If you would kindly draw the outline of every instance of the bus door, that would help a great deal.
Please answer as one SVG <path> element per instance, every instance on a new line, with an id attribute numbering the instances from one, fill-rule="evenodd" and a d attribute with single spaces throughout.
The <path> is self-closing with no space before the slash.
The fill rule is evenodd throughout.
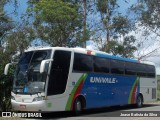
<path id="1" fill-rule="evenodd" d="M 48 96 L 52 95 L 63 94 L 65 91 L 68 77 L 70 64 L 71 54 L 71 52 L 69 51 L 56 50 L 54 53 L 53 58 L 53 62 L 51 68 L 49 80 L 47 94 Z"/>

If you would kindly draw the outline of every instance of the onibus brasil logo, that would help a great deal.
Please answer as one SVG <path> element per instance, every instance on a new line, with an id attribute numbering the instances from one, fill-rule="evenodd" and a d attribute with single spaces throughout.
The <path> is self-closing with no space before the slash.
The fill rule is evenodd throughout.
<path id="1" fill-rule="evenodd" d="M 30 112 L 26 113 L 22 113 L 10 112 L 2 112 L 2 117 L 8 117 L 6 118 L 13 117 L 17 117 L 22 118 L 20 117 L 25 118 L 31 118 L 29 117 L 34 118 L 32 117 L 37 118 L 41 118 L 42 117 L 41 113 L 28 113 Z"/>

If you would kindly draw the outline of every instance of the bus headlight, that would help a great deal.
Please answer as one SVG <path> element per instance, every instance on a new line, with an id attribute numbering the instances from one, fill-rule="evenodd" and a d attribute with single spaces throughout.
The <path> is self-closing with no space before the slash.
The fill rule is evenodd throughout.
<path id="1" fill-rule="evenodd" d="M 44 100 L 44 97 L 37 97 L 33 99 L 33 102 L 37 101 L 41 101 Z"/>

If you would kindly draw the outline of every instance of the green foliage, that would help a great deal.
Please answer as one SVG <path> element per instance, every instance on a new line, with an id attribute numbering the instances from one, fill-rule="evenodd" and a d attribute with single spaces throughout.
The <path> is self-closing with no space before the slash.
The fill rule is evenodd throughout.
<path id="1" fill-rule="evenodd" d="M 148 57 L 155 56 L 154 54 L 158 51 L 159 47 L 157 49 L 155 45 L 155 44 L 159 43 L 158 40 L 159 42 L 160 33 L 159 35 L 160 27 L 160 4 L 159 0 L 137 0 L 137 2 L 131 6 L 130 10 L 131 14 L 134 14 L 134 16 L 132 16 L 134 19 L 137 26 L 138 24 L 138 28 L 141 28 L 138 31 L 138 33 L 142 33 L 141 34 L 141 38 L 145 38 L 143 39 L 142 39 L 138 46 L 141 47 L 141 51 L 143 47 L 143 49 L 146 51 L 142 54 L 144 55 L 139 56 L 139 59 L 146 59 Z M 151 46 L 149 47 L 153 49 L 147 50 L 149 49 L 144 47 L 148 44 Z M 149 41 L 153 43 L 153 44 L 148 43 L 150 42 Z"/>
<path id="2" fill-rule="evenodd" d="M 55 1 L 51 0 L 48 1 L 44 0 L 40 0 L 40 2 L 36 5 L 35 10 L 36 12 L 40 12 L 41 13 L 36 16 L 38 20 L 39 19 L 43 20 L 48 23 L 51 24 L 55 22 L 59 23 L 62 24 L 60 23 L 65 23 L 64 25 L 66 25 L 66 23 L 65 21 L 69 21 L 69 22 L 73 20 L 71 19 L 77 19 L 77 15 L 76 11 L 75 6 L 74 6 L 71 4 L 66 2 L 66 3 L 60 0 L 53 0 Z"/>
<path id="3" fill-rule="evenodd" d="M 108 32 L 111 30 L 111 27 L 110 27 L 112 23 L 112 19 L 115 15 L 116 9 L 118 8 L 117 1 L 118 0 L 97 0 L 97 10 L 100 12 L 102 21 L 105 27 L 107 33 Z"/>
<path id="4" fill-rule="evenodd" d="M 158 27 L 159 29 L 160 25 L 160 17 L 159 12 L 160 14 L 160 9 L 159 8 L 160 4 L 159 0 L 148 0 L 146 1 L 147 9 L 147 10 L 142 11 L 141 18 L 142 23 L 144 23 L 153 28 L 157 28 Z"/>
<path id="5" fill-rule="evenodd" d="M 108 49 L 109 53 L 112 53 L 114 55 L 118 55 L 123 57 L 130 58 L 134 57 L 133 53 L 138 49 L 134 46 L 135 40 L 136 40 L 134 36 L 127 36 L 125 37 L 123 42 L 113 41 L 115 40 L 110 41 L 109 44 Z"/>
<path id="6" fill-rule="evenodd" d="M 5 47 L 9 50 L 6 52 L 10 52 L 13 54 L 11 54 L 12 56 L 16 54 L 15 53 L 19 52 L 20 54 L 20 56 L 29 45 L 30 47 L 31 42 L 35 39 L 34 29 L 30 26 L 26 25 L 24 21 L 23 24 L 16 25 L 18 26 L 15 29 L 14 27 L 15 31 L 11 32 L 12 33 L 8 35 L 7 38 L 6 42 L 8 42 L 7 46 Z"/>
<path id="7" fill-rule="evenodd" d="M 81 30 L 82 26 L 82 21 L 81 23 L 82 15 L 80 14 L 78 14 L 78 6 L 69 2 L 65 2 L 61 0 L 40 0 L 40 1 L 36 3 L 34 7 L 29 10 L 29 11 L 34 12 L 35 18 L 34 25 L 37 31 L 38 37 L 48 43 L 52 46 L 70 46 L 68 47 L 74 46 L 79 44 L 79 42 L 76 38 L 77 34 L 82 34 Z"/>
<path id="8" fill-rule="evenodd" d="M 12 29 L 12 24 L 10 18 L 8 17 L 3 9 L 3 7 L 4 3 L 0 4 L 0 47 L 3 41 L 4 43 L 3 39 L 6 35 L 8 31 Z"/>
<path id="9" fill-rule="evenodd" d="M 2 73 L 4 73 L 4 68 L 7 63 L 8 63 L 11 58 L 12 54 L 11 54 L 13 51 L 6 49 L 5 51 L 3 47 L 1 47 L 0 56 L 0 64 L 1 62 L 0 67 L 0 110 L 5 111 L 9 111 L 10 107 L 11 107 L 10 104 L 10 100 L 11 88 L 12 84 L 11 80 L 12 74 L 10 73 L 13 73 L 13 70 L 11 70 L 8 76 L 6 76 Z"/>
<path id="10" fill-rule="evenodd" d="M 110 12 L 109 11 L 110 15 L 111 15 L 115 9 L 116 8 L 118 7 L 117 2 L 117 0 L 97 0 L 97 10 L 104 14 L 106 14 L 108 8 Z"/>
<path id="11" fill-rule="evenodd" d="M 114 33 L 116 34 L 120 34 L 124 36 L 124 35 L 130 33 L 128 32 L 132 30 L 132 26 L 131 22 L 126 16 L 118 15 L 119 16 L 114 16 L 113 18 L 111 27 L 112 27 Z"/>
<path id="12" fill-rule="evenodd" d="M 159 12 L 160 14 L 160 9 L 159 9 L 160 4 L 159 0 L 140 0 L 142 1 L 137 1 L 137 3 L 133 5 L 132 5 L 130 9 L 135 13 L 136 13 L 137 17 L 136 19 L 140 20 L 143 25 L 153 28 L 153 29 L 158 28 L 160 27 L 160 17 Z"/>
<path id="13" fill-rule="evenodd" d="M 97 3 L 97 9 L 100 13 L 101 15 L 101 19 L 102 23 L 104 26 L 103 28 L 105 32 L 106 36 L 106 40 L 105 45 L 101 46 L 103 47 L 102 50 L 113 54 L 116 55 L 120 55 L 124 57 L 133 57 L 133 53 L 134 53 L 136 49 L 135 46 L 132 45 L 133 40 L 136 40 L 131 37 L 124 37 L 133 29 L 133 25 L 131 21 L 128 17 L 123 15 L 119 13 L 117 8 L 120 6 L 117 4 L 117 0 L 98 0 Z M 119 43 L 118 40 L 119 40 L 118 38 L 122 36 L 124 38 L 123 41 L 123 43 Z M 132 40 L 128 40 L 131 39 L 133 39 Z M 127 45 L 126 43 L 127 41 Z"/>
<path id="14" fill-rule="evenodd" d="M 12 78 L 14 70 L 14 67 L 11 67 L 9 71 L 9 75 L 5 76 L 3 73 L 5 65 L 4 67 L 4 65 L 0 65 L 0 110 L 5 111 L 10 111 L 11 109 L 11 105 L 10 101 L 11 102 L 10 100 L 11 96 L 12 82 L 13 79 Z"/>
<path id="15" fill-rule="evenodd" d="M 12 57 L 14 51 L 11 51 L 13 50 L 7 48 L 7 43 L 6 41 L 7 37 L 11 32 L 14 26 L 12 21 L 10 17 L 8 16 L 4 10 L 4 6 L 9 2 L 11 1 L 9 0 L 1 0 L 0 3 L 0 64 L 1 62 L 0 67 L 0 110 L 5 111 L 9 111 L 10 107 L 11 109 L 10 102 L 11 87 L 12 83 L 11 79 L 13 71 L 13 69 L 12 68 L 8 76 L 6 76 L 2 73 L 4 73 L 4 68 L 5 66 L 9 61 Z M 16 6 L 17 1 L 15 0 L 13 1 Z M 16 44 L 12 44 L 13 47 Z"/>

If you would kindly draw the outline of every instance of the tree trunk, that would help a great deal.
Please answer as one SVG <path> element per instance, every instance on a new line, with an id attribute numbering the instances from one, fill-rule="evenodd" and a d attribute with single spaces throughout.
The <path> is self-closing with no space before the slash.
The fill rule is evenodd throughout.
<path id="1" fill-rule="evenodd" d="M 106 0 L 106 29 L 107 33 L 106 38 L 106 42 L 105 51 L 108 52 L 109 52 L 109 46 L 110 36 L 109 23 L 109 8 L 108 3 L 109 5 L 109 0 Z"/>
<path id="2" fill-rule="evenodd" d="M 86 48 L 86 38 L 87 40 L 86 31 L 86 3 L 87 5 L 86 0 L 83 0 L 84 14 L 83 28 L 83 41 L 82 42 L 83 46 L 82 47 Z"/>

